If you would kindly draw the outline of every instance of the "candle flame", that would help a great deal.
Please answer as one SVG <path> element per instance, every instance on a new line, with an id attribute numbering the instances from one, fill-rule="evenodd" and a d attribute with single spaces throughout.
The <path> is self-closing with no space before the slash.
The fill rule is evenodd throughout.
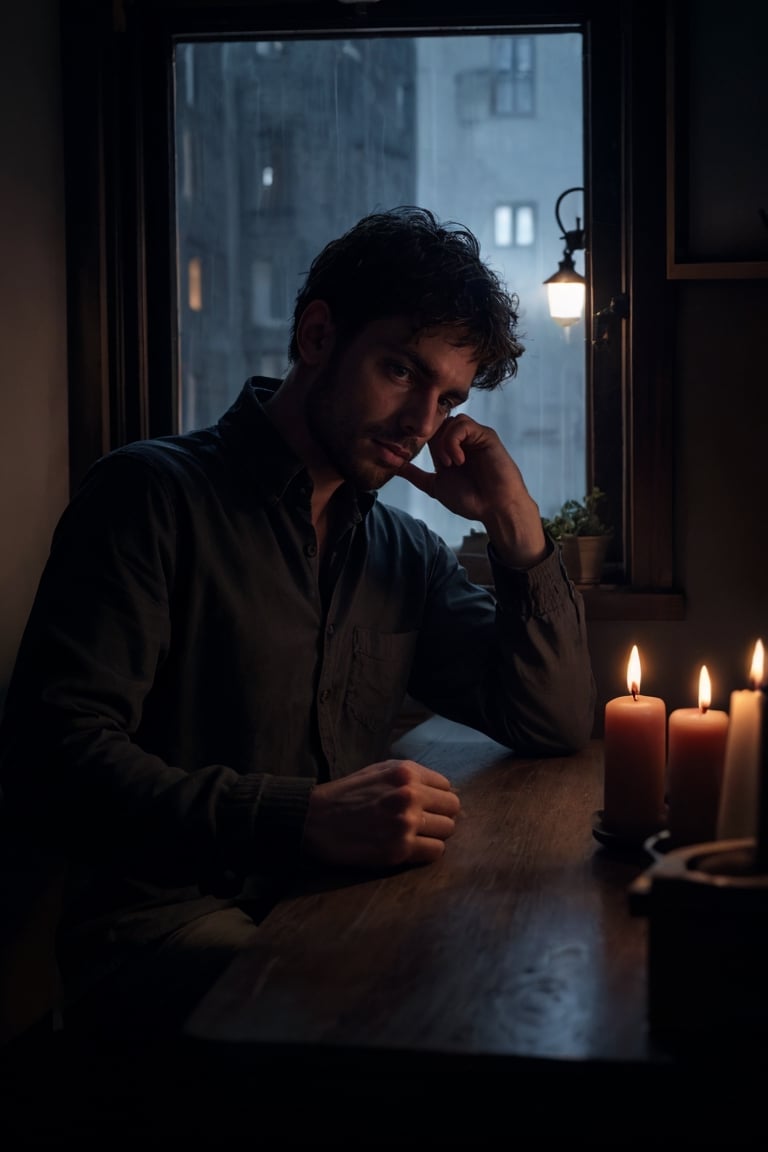
<path id="1" fill-rule="evenodd" d="M 750 680 L 753 688 L 757 689 L 761 687 L 764 675 L 764 647 L 762 642 L 759 638 L 756 642 L 750 672 Z"/>
<path id="2" fill-rule="evenodd" d="M 641 667 L 638 649 L 635 644 L 631 651 L 627 669 L 627 686 L 630 693 L 634 698 L 640 693 L 641 673 Z"/>
<path id="3" fill-rule="evenodd" d="M 711 704 L 711 683 L 709 674 L 706 665 L 702 665 L 700 673 L 699 684 L 699 692 L 698 701 L 700 710 L 705 713 Z"/>

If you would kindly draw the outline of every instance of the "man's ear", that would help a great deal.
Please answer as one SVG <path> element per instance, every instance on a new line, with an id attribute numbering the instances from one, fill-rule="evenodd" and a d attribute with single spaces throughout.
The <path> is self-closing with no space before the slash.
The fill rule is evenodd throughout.
<path id="1" fill-rule="evenodd" d="M 296 337 L 300 358 L 310 366 L 322 366 L 327 360 L 333 348 L 335 337 L 335 328 L 327 302 L 316 298 L 307 305 L 298 322 Z"/>

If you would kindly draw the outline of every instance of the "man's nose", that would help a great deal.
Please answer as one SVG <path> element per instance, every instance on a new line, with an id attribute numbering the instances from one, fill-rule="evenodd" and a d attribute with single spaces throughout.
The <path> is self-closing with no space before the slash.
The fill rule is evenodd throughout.
<path id="1" fill-rule="evenodd" d="M 407 434 L 426 440 L 430 439 L 439 426 L 442 416 L 438 405 L 437 398 L 429 393 L 419 393 L 409 396 L 407 403 L 403 407 L 400 414 L 400 425 Z"/>

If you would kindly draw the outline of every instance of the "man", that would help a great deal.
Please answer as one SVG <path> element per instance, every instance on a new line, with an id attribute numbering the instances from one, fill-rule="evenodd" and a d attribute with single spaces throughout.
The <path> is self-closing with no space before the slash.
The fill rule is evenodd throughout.
<path id="1" fill-rule="evenodd" d="M 97 462 L 60 520 L 19 653 L 0 737 L 7 832 L 24 850 L 58 854 L 67 861 L 67 892 L 58 938 L 66 1017 L 84 1027 L 178 1029 L 185 1014 L 234 951 L 253 942 L 260 918 L 297 873 L 326 865 L 377 868 L 430 863 L 444 853 L 461 806 L 449 780 L 428 766 L 389 757 L 390 733 L 407 692 L 429 709 L 479 729 L 523 755 L 564 754 L 582 747 L 591 734 L 594 692 L 581 598 L 569 580 L 516 465 L 493 430 L 455 412 L 474 388 L 496 388 L 517 370 L 516 302 L 481 259 L 475 236 L 416 207 L 370 215 L 319 253 L 297 298 L 290 343 L 291 367 L 282 381 L 252 378 L 215 427 L 125 446 Z M 396 474 L 487 530 L 496 597 L 470 583 L 452 551 L 424 524 L 379 502 L 376 491 Z M 412 460 L 427 443 L 434 470 L 421 470 Z"/>

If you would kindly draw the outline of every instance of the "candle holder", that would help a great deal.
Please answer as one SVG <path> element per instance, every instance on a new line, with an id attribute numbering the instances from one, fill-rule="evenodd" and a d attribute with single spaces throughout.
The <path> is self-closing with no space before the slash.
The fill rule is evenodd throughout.
<path id="1" fill-rule="evenodd" d="M 666 813 L 660 816 L 659 820 L 649 827 L 637 827 L 632 829 L 622 828 L 605 821 L 605 811 L 601 809 L 593 813 L 592 822 L 592 835 L 606 849 L 624 854 L 628 852 L 634 854 L 647 851 L 648 843 L 655 837 L 666 831 Z"/>
<path id="2" fill-rule="evenodd" d="M 758 870 L 755 838 L 723 840 L 670 849 L 668 836 L 653 837 L 646 848 L 655 861 L 629 888 L 630 912 L 648 918 L 648 1022 L 653 1031 L 672 1035 L 713 1034 L 760 1035 L 768 1031 L 768 999 L 765 994 L 765 980 L 768 969 L 768 873 Z"/>

